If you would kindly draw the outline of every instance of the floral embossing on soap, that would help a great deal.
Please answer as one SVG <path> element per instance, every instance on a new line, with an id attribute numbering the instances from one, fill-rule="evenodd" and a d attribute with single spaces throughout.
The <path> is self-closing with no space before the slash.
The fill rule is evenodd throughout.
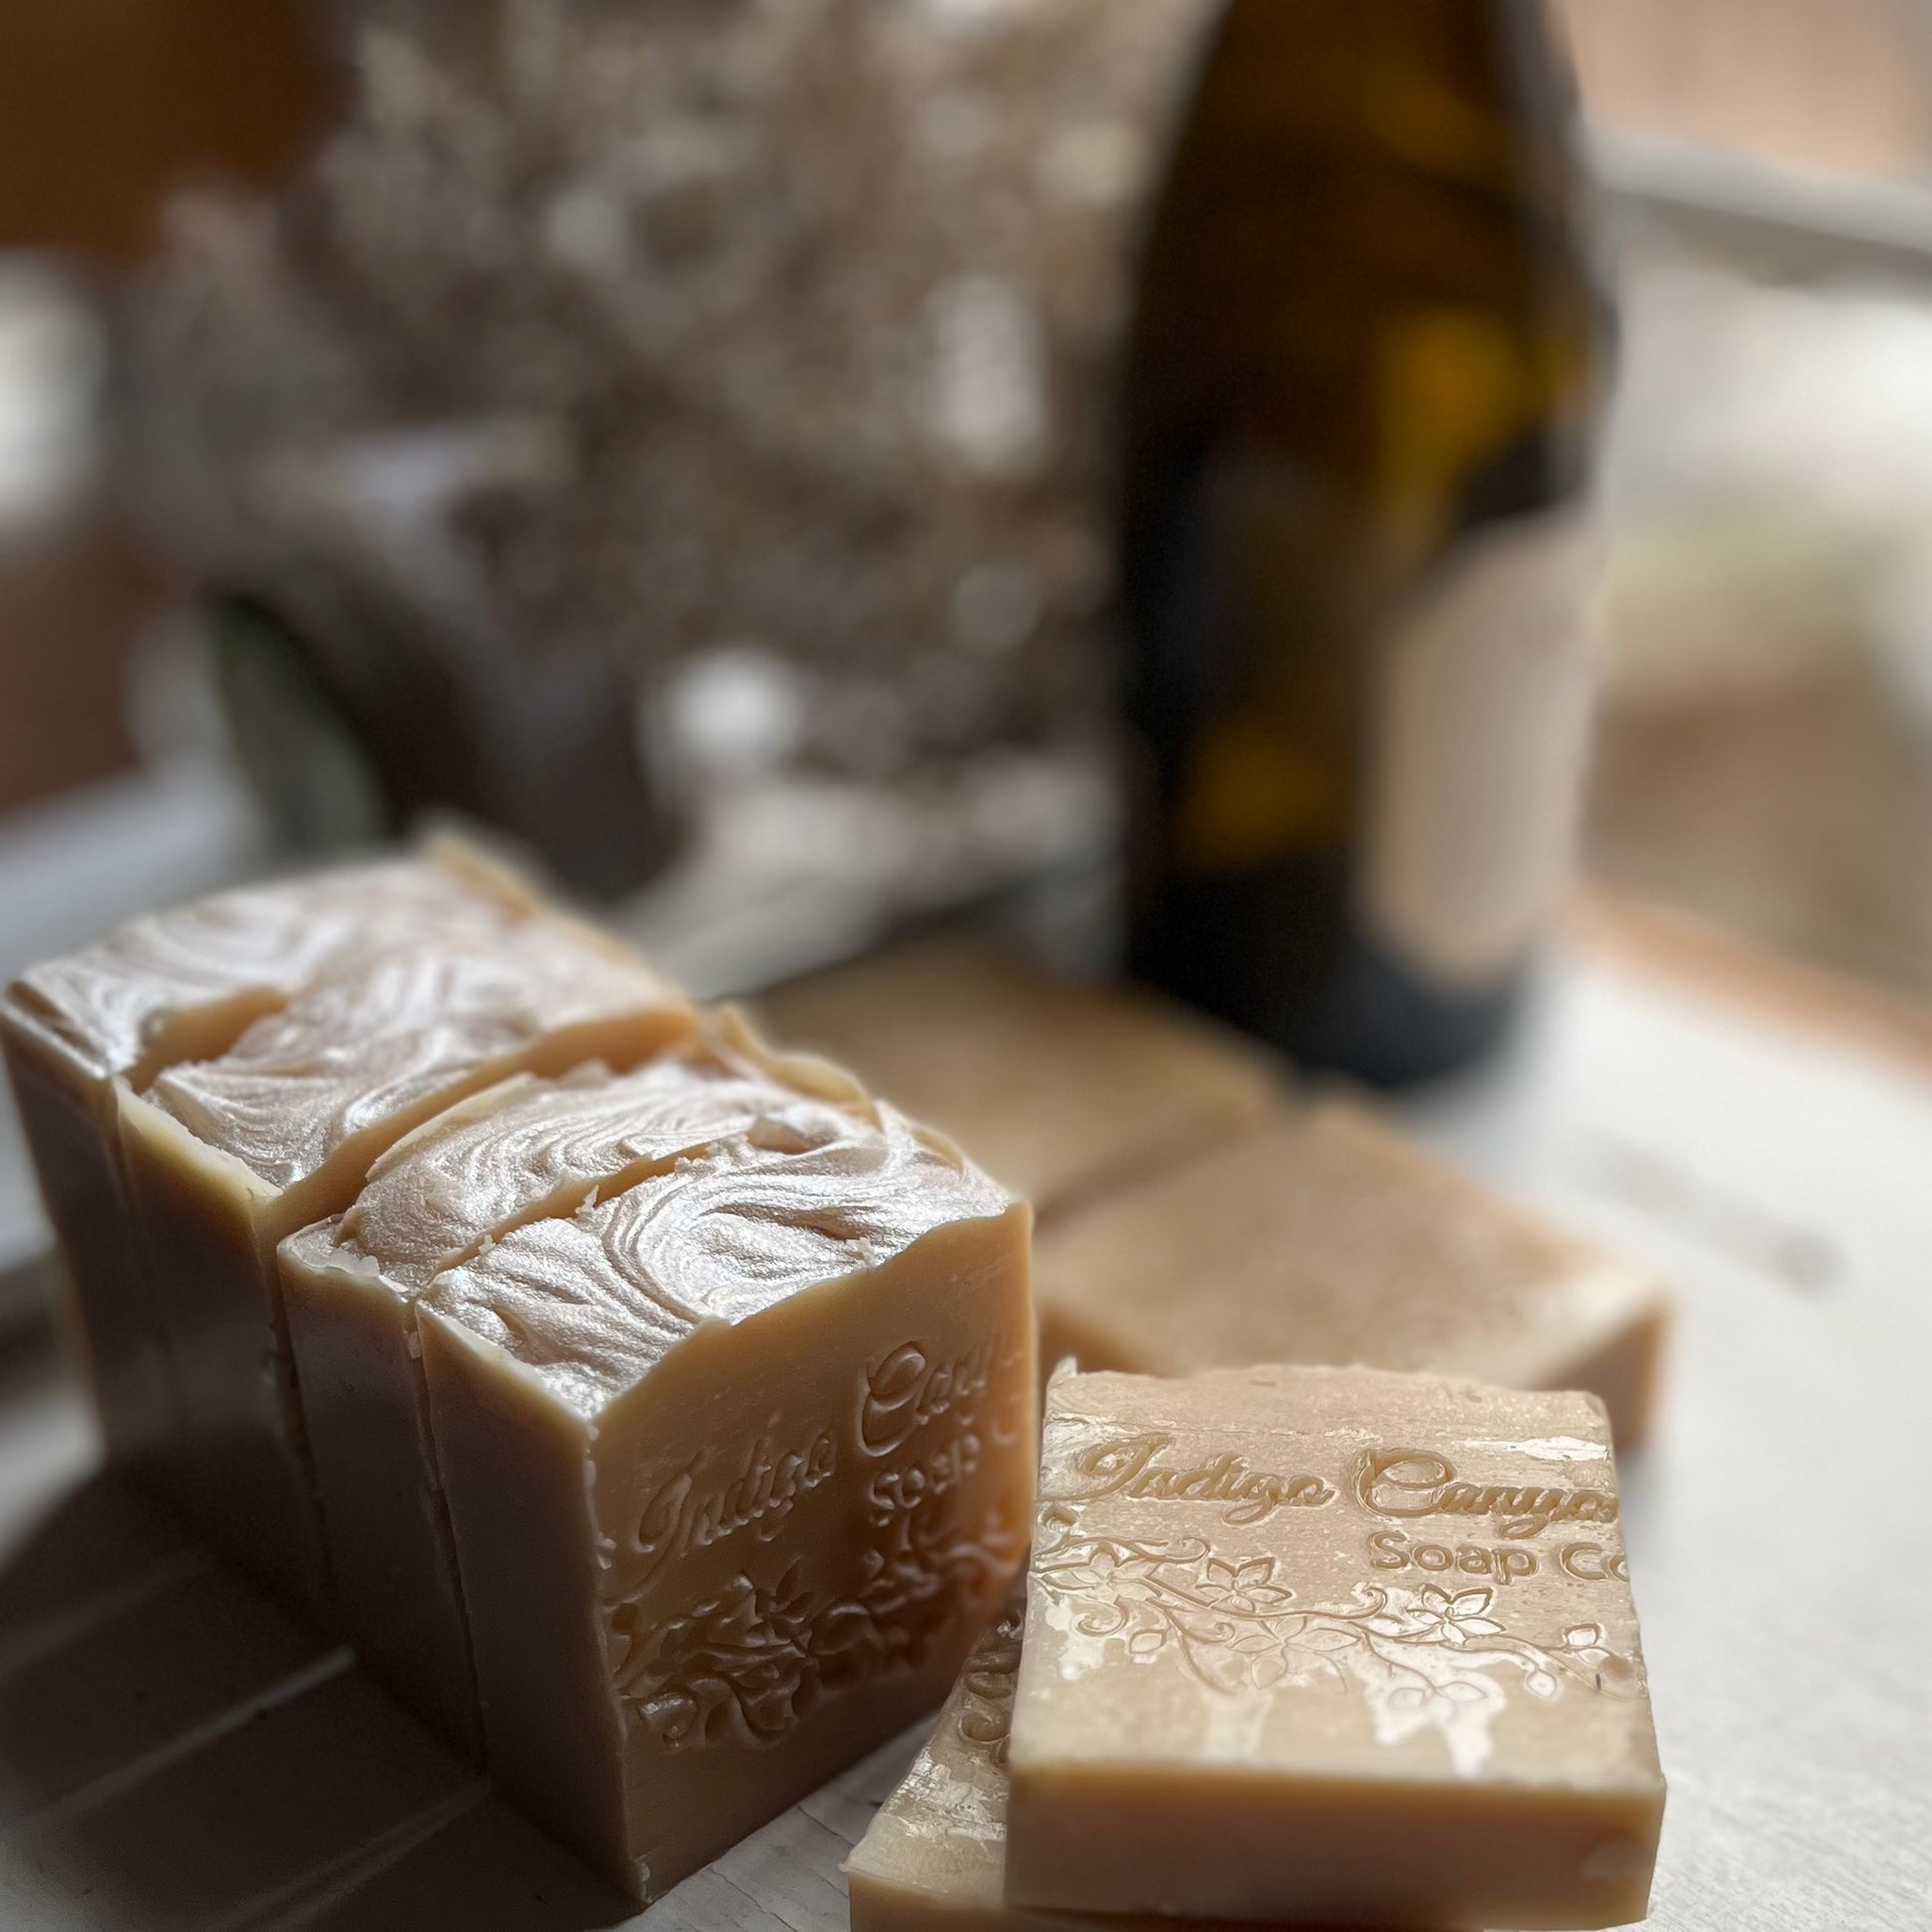
<path id="1" fill-rule="evenodd" d="M 1100 1664 L 1105 1646 L 1116 1643 L 1136 1663 L 1172 1657 L 1200 1685 L 1233 1698 L 1286 1687 L 1364 1696 L 1381 1742 L 1396 1743 L 1425 1728 L 1442 1734 L 1457 1772 L 1471 1775 L 1488 1753 L 1488 1725 L 1507 1704 L 1506 1681 L 1514 1680 L 1533 1698 L 1553 1703 L 1570 1689 L 1612 1697 L 1639 1695 L 1642 1681 L 1639 1664 L 1607 1647 L 1597 1623 L 1574 1624 L 1552 1645 L 1507 1630 L 1488 1587 L 1463 1590 L 1358 1584 L 1347 1605 L 1300 1605 L 1293 1589 L 1280 1583 L 1274 1556 L 1226 1560 L 1198 1536 L 1162 1543 L 1081 1535 L 1070 1510 L 1035 1555 L 1031 1581 L 1058 1611 L 1053 1620 L 1070 1643 L 1060 1669 L 1075 1676 Z"/>
<path id="2" fill-rule="evenodd" d="M 945 1513 L 900 1518 L 888 1545 L 865 1552 L 863 1580 L 855 1590 L 837 1595 L 812 1587 L 806 1560 L 796 1559 L 768 1584 L 742 1571 L 701 1601 L 664 1621 L 645 1623 L 646 1604 L 635 1598 L 611 1606 L 605 1617 L 619 1656 L 614 1683 L 629 1715 L 672 1750 L 725 1742 L 774 1743 L 827 1699 L 858 1683 L 916 1669 L 957 1620 L 981 1606 L 1016 1555 L 1016 1537 L 998 1522 L 964 1534 Z"/>

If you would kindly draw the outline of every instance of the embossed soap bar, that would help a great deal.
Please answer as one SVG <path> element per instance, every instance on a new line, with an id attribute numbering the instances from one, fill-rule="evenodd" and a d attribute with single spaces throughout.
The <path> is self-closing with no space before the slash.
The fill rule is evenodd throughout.
<path id="1" fill-rule="evenodd" d="M 1058 979 L 1014 951 L 984 938 L 952 936 L 897 948 L 780 988 L 759 1003 L 773 1036 L 830 1055 L 916 1115 L 960 1140 L 997 1178 L 1031 1201 L 1044 1224 L 1077 1200 L 1137 1179 L 1200 1145 L 1263 1118 L 1283 1085 L 1278 1065 L 1237 1037 L 1140 990 Z"/>
<path id="2" fill-rule="evenodd" d="M 1141 1187 L 1095 1205 L 1041 1236 L 1035 1271 L 1045 1363 L 1071 1356 L 1084 1368 L 1173 1375 L 1264 1360 L 1460 1374 L 1510 1387 L 1589 1390 L 1605 1402 L 1618 1446 L 1629 1449 L 1646 1431 L 1668 1312 L 1663 1290 L 1647 1273 L 1497 1198 L 1353 1101 L 1330 1099 L 1284 1112 L 1264 1129 L 1203 1151 Z"/>
<path id="3" fill-rule="evenodd" d="M 1024 1554 L 1035 1470 L 1035 1358 L 1028 1277 L 1028 1212 L 949 1148 L 881 1105 L 875 1122 L 831 1107 L 781 1116 L 569 1218 L 526 1224 L 436 1280 L 417 1306 L 432 1424 L 457 1549 L 493 1777 L 531 1817 L 635 1896 L 651 1899 L 938 1702 Z"/>
<path id="4" fill-rule="evenodd" d="M 330 1553 L 333 1603 L 345 1634 L 398 1696 L 461 1746 L 479 1745 L 468 1631 L 431 1438 L 416 1332 L 416 1300 L 436 1276 L 523 1224 L 564 1215 L 747 1132 L 820 1132 L 824 1107 L 870 1103 L 817 1066 L 794 1067 L 768 1054 L 728 1019 L 709 1021 L 688 1046 L 624 1075 L 595 1063 L 551 1081 L 520 1074 L 441 1113 L 379 1157 L 351 1206 L 285 1239 L 279 1258 L 290 1338 Z"/>
<path id="5" fill-rule="evenodd" d="M 367 948 L 432 936 L 485 938 L 530 917 L 534 902 L 522 885 L 459 843 L 439 839 L 412 856 L 225 893 L 136 920 L 93 945 L 27 971 L 0 998 L 0 1042 L 49 1214 L 67 1258 L 73 1330 L 111 1456 L 126 1462 L 153 1458 L 176 1440 L 180 1426 L 160 1334 L 134 1247 L 119 1150 L 115 1083 L 144 1087 L 171 1064 L 219 1054 L 245 1028 L 319 975 Z"/>
<path id="6" fill-rule="evenodd" d="M 919 1755 L 845 1863 L 852 1932 L 1015 1932 L 1046 1925 L 1044 1916 L 1005 1904 L 1006 1756 L 1010 1718 L 1025 1619 L 1024 1592 L 1016 1591 L 975 1644 Z"/>
<path id="7" fill-rule="evenodd" d="M 1035 1906 L 1402 1925 L 1569 1928 L 1615 1926 L 1644 1916 L 1664 1797 L 1622 1546 L 1609 1439 L 1600 1403 L 1583 1394 L 1530 1394 L 1369 1370 L 1255 1368 L 1173 1380 L 1057 1372 L 1049 1385 L 1026 1632 L 1009 1747 L 1008 1895 Z"/>
<path id="8" fill-rule="evenodd" d="M 1215 1932 L 1233 1922 L 1164 1918 L 1155 1915 L 1046 1911 L 1012 1903 L 1005 1896 L 1008 1738 L 1025 1618 L 1024 1598 L 1009 1602 L 976 1644 L 925 1744 L 901 1783 L 886 1801 L 846 1863 L 852 1932 Z"/>
<path id="9" fill-rule="evenodd" d="M 299 1596 L 325 1593 L 323 1552 L 274 1249 L 283 1236 L 349 1204 L 373 1160 L 396 1140 L 450 1104 L 516 1071 L 559 1072 L 594 1056 L 627 1068 L 692 1029 L 691 1007 L 643 962 L 577 924 L 553 916 L 526 920 L 481 943 L 434 939 L 367 955 L 316 980 L 276 1012 L 256 1021 L 220 1055 L 168 1068 L 140 1095 L 121 1090 L 120 1125 L 131 1206 L 186 1424 L 184 1505 L 210 1535 L 271 1584 Z"/>

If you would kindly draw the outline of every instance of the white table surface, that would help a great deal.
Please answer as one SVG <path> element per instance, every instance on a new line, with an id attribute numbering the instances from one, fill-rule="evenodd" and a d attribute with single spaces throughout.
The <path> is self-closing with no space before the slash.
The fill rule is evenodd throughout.
<path id="1" fill-rule="evenodd" d="M 1624 1471 L 1626 1522 L 1670 1797 L 1652 1923 L 1668 1932 L 1926 1932 L 1932 1916 L 1932 1049 L 1901 1052 L 1816 1015 L 1794 1017 L 1611 947 L 1581 946 L 1557 960 L 1521 1045 L 1504 1065 L 1411 1110 L 1419 1129 L 1502 1188 L 1652 1260 L 1679 1288 L 1682 1313 L 1658 1442 Z M 510 1814 L 324 1643 L 262 1601 L 146 1509 L 94 1475 L 90 1432 L 42 1332 L 0 1336 L 0 1926 L 359 1932 L 551 1932 L 626 1921 L 626 1907 Z M 836 1932 L 846 1921 L 839 1862 L 911 1749 L 907 1739 L 829 1786 L 643 1915 L 656 1932 Z"/>

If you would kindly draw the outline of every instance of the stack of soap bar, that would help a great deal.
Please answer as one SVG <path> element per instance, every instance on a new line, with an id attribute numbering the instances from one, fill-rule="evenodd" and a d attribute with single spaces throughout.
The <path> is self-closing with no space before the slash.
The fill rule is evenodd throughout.
<path id="1" fill-rule="evenodd" d="M 712 1146 L 755 1130 L 822 1130 L 826 1104 L 864 1105 L 863 1095 L 771 1057 L 730 1023 L 712 1023 L 685 1048 L 621 1076 L 595 1062 L 553 1081 L 520 1074 L 441 1113 L 381 1156 L 349 1208 L 286 1238 L 279 1253 L 289 1331 L 330 1552 L 334 1605 L 345 1633 L 397 1694 L 459 1744 L 474 1748 L 476 1718 L 468 1632 L 431 1437 L 416 1332 L 416 1301 L 437 1275 L 531 1221 L 569 1215 Z"/>
<path id="2" fill-rule="evenodd" d="M 1352 1102 L 1335 1099 L 1288 1110 L 1260 1131 L 1214 1144 L 1139 1188 L 1117 1194 L 1045 1232 L 1039 1247 L 1035 1288 L 1047 1364 L 1071 1355 L 1082 1367 L 1171 1375 L 1261 1360 L 1455 1373 L 1510 1387 L 1587 1389 L 1604 1400 L 1618 1443 L 1628 1449 L 1646 1430 L 1668 1311 L 1660 1286 L 1644 1272 L 1505 1204 Z"/>
<path id="3" fill-rule="evenodd" d="M 1025 1207 L 896 1112 L 800 1105 L 568 1217 L 530 1221 L 438 1277 L 416 1303 L 431 1421 L 457 1550 L 492 1775 L 530 1815 L 636 1896 L 652 1898 L 938 1701 L 1018 1564 L 1030 1528 L 1035 1384 Z"/>
<path id="4" fill-rule="evenodd" d="M 153 1458 L 179 1436 L 179 1418 L 160 1334 L 141 1281 L 121 1173 L 115 1083 L 144 1087 L 171 1064 L 217 1055 L 249 1025 L 347 956 L 428 937 L 487 939 L 531 916 L 535 902 L 520 885 L 455 843 L 436 842 L 422 854 L 224 894 L 135 921 L 102 941 L 23 974 L 0 999 L 0 1042 L 46 1202 L 68 1262 L 75 1335 L 111 1454 L 124 1462 Z"/>
<path id="5" fill-rule="evenodd" d="M 1279 1096 L 1282 1077 L 1265 1055 L 1188 1012 L 1132 989 L 1061 980 L 996 943 L 972 937 L 948 937 L 886 951 L 776 990 L 759 1004 L 773 1036 L 825 1053 L 958 1140 L 1001 1181 L 1031 1201 L 1043 1225 L 1079 1200 L 1137 1180 L 1207 1143 L 1263 1118 Z"/>
<path id="6" fill-rule="evenodd" d="M 774 1055 L 730 1014 L 702 1015 L 637 957 L 454 850 L 218 900 L 153 920 L 13 988 L 4 1022 L 36 1150 L 81 1279 L 80 1311 L 115 1449 L 166 1447 L 167 1491 L 229 1552 L 273 1585 L 332 1613 L 387 1682 L 460 1746 L 483 1749 L 501 1788 L 621 1885 L 652 1898 L 936 1703 L 1025 1555 L 1035 1465 L 1037 1369 L 1029 1279 L 1030 1211 L 958 1154 L 825 1062 Z"/>
<path id="7" fill-rule="evenodd" d="M 695 1019 L 687 1002 L 639 960 L 578 925 L 553 915 L 526 919 L 483 942 L 436 937 L 361 955 L 315 980 L 278 1010 L 254 1022 L 218 1056 L 170 1066 L 140 1094 L 120 1091 L 120 1128 L 129 1198 L 149 1286 L 168 1346 L 188 1438 L 184 1502 L 212 1537 L 276 1587 L 309 1600 L 326 1600 L 326 1568 L 274 1252 L 280 1239 L 352 1200 L 372 1161 L 400 1137 L 450 1104 L 518 1070 L 559 1073 L 590 1057 L 627 1068 L 689 1032 Z"/>
<path id="8" fill-rule="evenodd" d="M 1644 1915 L 1664 1798 L 1622 1547 L 1608 1434 L 1600 1404 L 1586 1395 L 1504 1392 L 1449 1379 L 1353 1370 L 1256 1368 L 1170 1381 L 1116 1374 L 1056 1374 L 1049 1386 L 1025 1639 L 1010 1728 L 1006 1895 L 1030 1907 L 1402 1926 L 1604 1927 Z"/>

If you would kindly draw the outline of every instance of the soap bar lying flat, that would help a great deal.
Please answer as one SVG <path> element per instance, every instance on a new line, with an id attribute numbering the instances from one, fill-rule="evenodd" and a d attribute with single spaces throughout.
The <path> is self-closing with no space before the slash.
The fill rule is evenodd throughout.
<path id="1" fill-rule="evenodd" d="M 1290 1112 L 1256 1133 L 1221 1143 L 1143 1187 L 1092 1207 L 1042 1236 L 1035 1266 L 1044 1362 L 1074 1356 L 1081 1367 L 1170 1375 L 1266 1360 L 1463 1374 L 1509 1387 L 1586 1389 L 1604 1400 L 1619 1447 L 1631 1448 L 1648 1428 L 1668 1303 L 1655 1279 L 1587 1242 L 1557 1231 L 1493 1196 L 1355 1103 L 1333 1098 Z"/>
<path id="2" fill-rule="evenodd" d="M 520 884 L 458 844 L 435 840 L 419 855 L 222 894 L 135 921 L 93 945 L 26 972 L 0 998 L 0 1041 L 47 1206 L 68 1262 L 74 1335 L 112 1456 L 137 1461 L 168 1446 L 180 1428 L 161 1343 L 134 1250 L 121 1172 L 114 1086 L 118 1078 L 143 1087 L 170 1064 L 219 1054 L 248 1025 L 346 956 L 427 936 L 485 938 L 529 916 L 534 901 Z"/>
<path id="3" fill-rule="evenodd" d="M 359 1194 L 345 1211 L 284 1240 L 279 1257 L 290 1338 L 329 1545 L 334 1605 L 345 1634 L 397 1695 L 461 1747 L 480 1747 L 467 1626 L 432 1443 L 417 1343 L 415 1301 L 436 1275 L 531 1220 L 570 1215 L 597 1193 L 612 1193 L 801 1105 L 799 1089 L 779 1084 L 782 1067 L 741 1036 L 710 1030 L 702 1042 L 622 1076 L 595 1063 L 554 1081 L 518 1075 L 439 1114 L 376 1160 Z M 828 1095 L 863 1104 L 856 1088 Z"/>
<path id="4" fill-rule="evenodd" d="M 1027 1272 L 1028 1213 L 951 1150 L 881 1105 L 876 1126 L 832 1107 L 794 1111 L 576 1215 L 527 1224 L 435 1281 L 417 1307 L 433 1427 L 469 1614 L 491 1773 L 515 1803 L 619 1884 L 651 1899 L 938 1702 L 1023 1555 L 1034 1474 L 1035 1363 Z"/>
<path id="5" fill-rule="evenodd" d="M 1007 1901 L 1005 1894 L 1009 1731 L 1025 1626 L 1024 1593 L 1016 1592 L 975 1645 L 928 1738 L 903 1780 L 881 1808 L 846 1863 L 852 1932 L 1213 1932 L 1234 1922 L 1167 1918 L 1145 1913 L 1119 1914 L 1038 1910 Z"/>
<path id="6" fill-rule="evenodd" d="M 1198 1145 L 1263 1117 L 1279 1093 L 1282 1076 L 1269 1058 L 1195 1016 L 1135 989 L 1062 980 L 985 938 L 949 937 L 888 951 L 777 989 L 759 1003 L 771 1035 L 850 1065 L 869 1085 L 959 1140 L 1002 1182 L 1030 1200 L 1043 1223 L 1074 1201 L 1147 1173 Z"/>
<path id="7" fill-rule="evenodd" d="M 1586 1395 L 1506 1393 L 1459 1381 L 1368 1371 L 1258 1367 L 1175 1380 L 1056 1373 L 1049 1386 L 1026 1634 L 1009 1743 L 1008 1895 L 1038 1906 L 1410 1925 L 1570 1928 L 1619 1925 L 1644 1915 L 1664 1798 L 1620 1535 L 1610 1446 L 1600 1404 Z"/>
<path id="8" fill-rule="evenodd" d="M 376 1155 L 442 1108 L 517 1070 L 558 1073 L 592 1056 L 628 1067 L 689 1031 L 694 1018 L 686 1002 L 642 962 L 566 920 L 533 918 L 480 946 L 429 940 L 364 958 L 323 978 L 245 1031 L 221 1056 L 169 1068 L 141 1095 L 121 1094 L 121 1130 L 131 1204 L 188 1430 L 186 1506 L 212 1536 L 275 1587 L 310 1597 L 323 1594 L 320 1537 L 275 1259 L 276 1243 L 305 1224 L 348 1205 Z"/>

